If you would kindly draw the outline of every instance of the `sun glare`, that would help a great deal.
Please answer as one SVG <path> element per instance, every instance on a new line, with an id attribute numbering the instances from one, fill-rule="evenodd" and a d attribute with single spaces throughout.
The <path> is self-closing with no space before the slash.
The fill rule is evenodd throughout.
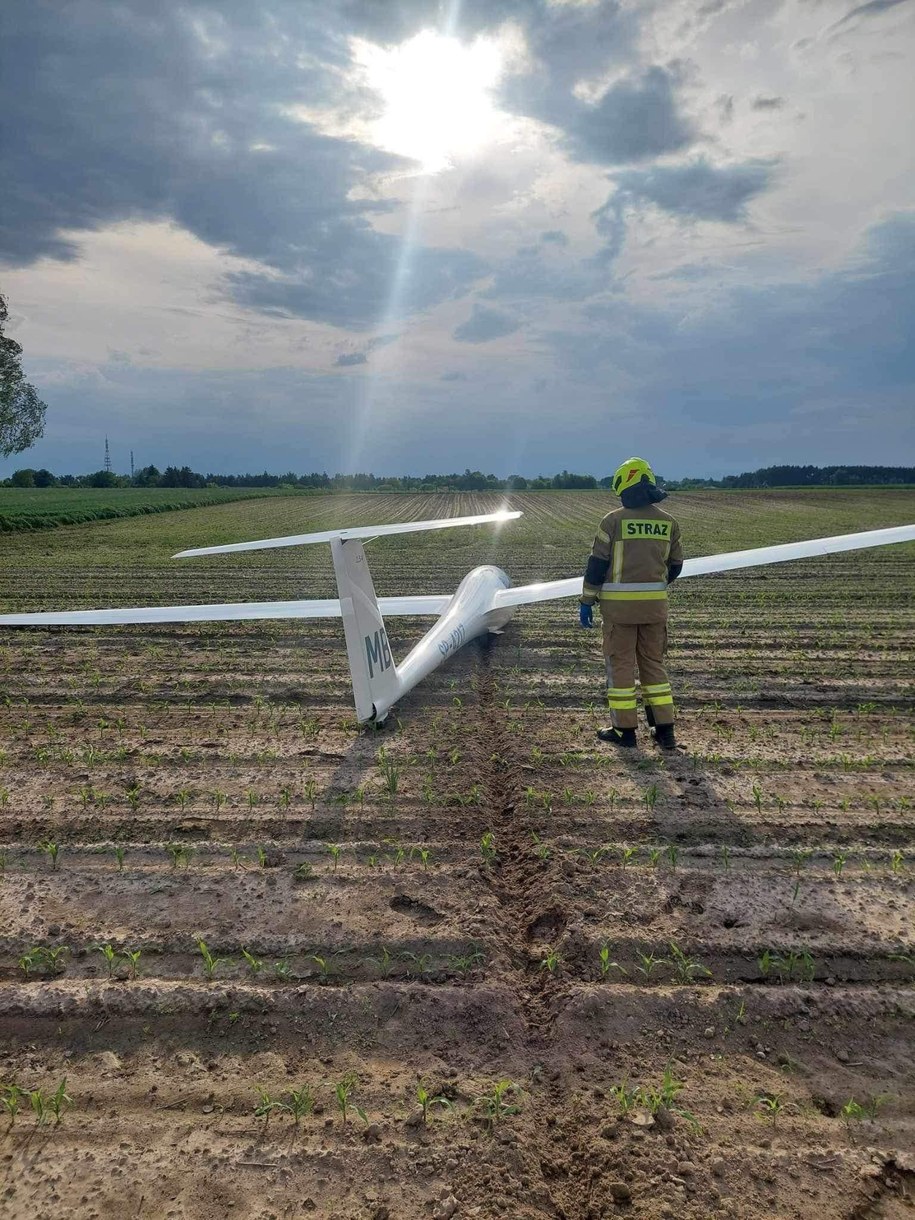
<path id="1" fill-rule="evenodd" d="M 500 120 L 491 95 L 502 71 L 503 55 L 497 42 L 481 38 L 469 43 L 431 31 L 424 31 L 394 48 L 384 48 L 362 41 L 353 49 L 371 88 L 381 94 L 385 110 L 372 127 L 372 137 L 380 147 L 418 161 L 425 173 L 438 172 L 475 153 L 496 137 Z"/>

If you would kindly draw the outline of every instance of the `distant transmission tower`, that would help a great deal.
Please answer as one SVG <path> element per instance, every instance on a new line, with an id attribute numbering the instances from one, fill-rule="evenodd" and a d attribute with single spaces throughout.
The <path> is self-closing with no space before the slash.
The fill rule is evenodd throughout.
<path id="1" fill-rule="evenodd" d="M 130 475 L 132 480 L 134 477 L 134 455 L 133 450 L 130 450 Z"/>
<path id="2" fill-rule="evenodd" d="M 106 472 L 111 472 L 112 468 L 109 447 L 109 442 L 107 436 L 105 438 L 105 449 L 104 468 Z"/>

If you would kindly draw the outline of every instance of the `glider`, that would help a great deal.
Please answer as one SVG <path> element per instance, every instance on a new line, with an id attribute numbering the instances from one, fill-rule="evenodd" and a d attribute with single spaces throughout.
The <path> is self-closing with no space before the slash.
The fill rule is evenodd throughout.
<path id="1" fill-rule="evenodd" d="M 326 542 L 330 544 L 339 597 L 327 599 L 16 614 L 0 615 L 0 626 L 61 626 L 327 618 L 342 618 L 358 721 L 382 723 L 396 702 L 467 642 L 484 634 L 501 632 L 518 606 L 581 595 L 581 577 L 513 587 L 507 573 L 492 565 L 476 567 L 465 576 L 453 594 L 377 598 L 363 543 L 378 537 L 490 523 L 503 524 L 523 514 L 508 510 L 494 513 L 397 524 L 349 528 L 181 551 L 176 559 Z M 915 540 L 915 524 L 739 551 L 685 561 L 680 579 Z M 437 621 L 400 663 L 395 663 L 385 630 L 384 616 L 437 616 Z"/>

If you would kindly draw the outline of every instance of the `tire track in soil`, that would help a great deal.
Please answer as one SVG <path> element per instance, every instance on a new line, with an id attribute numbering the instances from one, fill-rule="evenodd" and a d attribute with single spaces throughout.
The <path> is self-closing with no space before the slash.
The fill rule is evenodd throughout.
<path id="1" fill-rule="evenodd" d="M 484 828 L 494 832 L 497 858 L 489 880 L 504 917 L 495 933 L 511 965 L 509 981 L 519 1000 L 519 1013 L 525 1032 L 524 1051 L 532 1072 L 538 1071 L 542 1087 L 527 1093 L 523 1109 L 534 1128 L 533 1139 L 524 1147 L 529 1156 L 528 1171 L 539 1175 L 539 1189 L 530 1193 L 541 1209 L 535 1214 L 556 1216 L 559 1220 L 595 1220 L 604 1214 L 602 1203 L 593 1208 L 590 1199 L 600 1160 L 591 1156 L 592 1135 L 567 1104 L 560 1083 L 561 1072 L 554 1062 L 557 1050 L 552 1030 L 563 987 L 553 975 L 541 968 L 539 954 L 532 951 L 538 945 L 556 946 L 565 931 L 566 919 L 555 896 L 559 872 L 555 856 L 545 861 L 534 855 L 532 833 L 536 828 L 523 810 L 521 770 L 517 760 L 517 739 L 508 733 L 488 641 L 481 649 L 475 680 L 479 720 L 478 764 L 491 822 Z"/>

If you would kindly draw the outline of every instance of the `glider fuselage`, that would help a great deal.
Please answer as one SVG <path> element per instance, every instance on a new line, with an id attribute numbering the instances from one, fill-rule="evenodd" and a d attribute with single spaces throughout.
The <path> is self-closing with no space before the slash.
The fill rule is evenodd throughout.
<path id="1" fill-rule="evenodd" d="M 392 699 L 375 699 L 375 720 L 383 720 L 395 702 L 469 641 L 491 632 L 501 632 L 514 614 L 514 607 L 494 608 L 495 594 L 511 586 L 510 577 L 501 569 L 491 565 L 476 567 L 463 578 L 445 610 L 437 621 L 397 666 L 398 688 Z M 375 642 L 367 639 L 366 644 L 371 666 L 378 647 Z"/>

